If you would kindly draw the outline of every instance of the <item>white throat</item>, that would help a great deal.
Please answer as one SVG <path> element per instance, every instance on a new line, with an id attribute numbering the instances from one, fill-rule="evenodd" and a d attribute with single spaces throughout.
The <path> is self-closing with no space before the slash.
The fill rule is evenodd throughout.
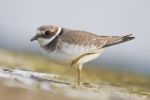
<path id="1" fill-rule="evenodd" d="M 49 43 L 53 41 L 56 37 L 57 36 L 59 35 L 62 29 L 61 27 L 58 27 L 58 29 L 55 35 L 49 39 L 39 38 L 37 41 L 39 42 L 40 46 L 44 46 Z"/>

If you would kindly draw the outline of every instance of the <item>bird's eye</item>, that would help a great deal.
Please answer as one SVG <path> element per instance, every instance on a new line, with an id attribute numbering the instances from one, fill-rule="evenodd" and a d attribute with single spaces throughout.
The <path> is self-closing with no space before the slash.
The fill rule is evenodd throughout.
<path id="1" fill-rule="evenodd" d="M 52 32 L 48 30 L 46 32 L 45 30 L 45 35 L 48 35 Z"/>

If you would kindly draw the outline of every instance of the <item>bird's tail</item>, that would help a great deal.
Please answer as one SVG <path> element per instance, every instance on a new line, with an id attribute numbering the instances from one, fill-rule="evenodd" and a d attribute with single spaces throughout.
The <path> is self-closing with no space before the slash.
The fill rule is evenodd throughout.
<path id="1" fill-rule="evenodd" d="M 108 36 L 107 41 L 106 44 L 102 47 L 107 47 L 118 44 L 128 41 L 135 39 L 136 38 L 131 35 L 133 34 L 128 34 L 130 35 L 120 36 L 115 36 L 109 37 Z"/>

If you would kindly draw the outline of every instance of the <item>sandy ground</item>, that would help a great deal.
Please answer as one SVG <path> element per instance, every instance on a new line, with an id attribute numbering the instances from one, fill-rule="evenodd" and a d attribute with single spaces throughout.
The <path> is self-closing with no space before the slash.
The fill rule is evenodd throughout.
<path id="1" fill-rule="evenodd" d="M 58 79 L 59 76 L 50 74 L 34 72 L 31 71 L 15 70 L 0 68 L 0 99 L 3 100 L 42 100 L 40 99 L 47 100 L 150 100 L 150 98 L 149 98 L 145 96 L 136 95 L 138 94 L 129 93 L 126 89 L 113 86 L 110 85 L 105 83 L 103 84 L 90 84 L 86 83 L 80 86 L 77 86 L 76 84 L 64 82 L 63 81 Z"/>

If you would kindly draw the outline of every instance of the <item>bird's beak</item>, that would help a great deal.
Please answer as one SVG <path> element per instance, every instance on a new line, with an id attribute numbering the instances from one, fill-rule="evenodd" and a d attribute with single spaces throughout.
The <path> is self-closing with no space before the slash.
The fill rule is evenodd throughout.
<path id="1" fill-rule="evenodd" d="M 31 42 L 38 39 L 37 35 L 36 37 L 35 35 L 32 39 L 31 37 L 31 41 L 30 39 Z"/>

